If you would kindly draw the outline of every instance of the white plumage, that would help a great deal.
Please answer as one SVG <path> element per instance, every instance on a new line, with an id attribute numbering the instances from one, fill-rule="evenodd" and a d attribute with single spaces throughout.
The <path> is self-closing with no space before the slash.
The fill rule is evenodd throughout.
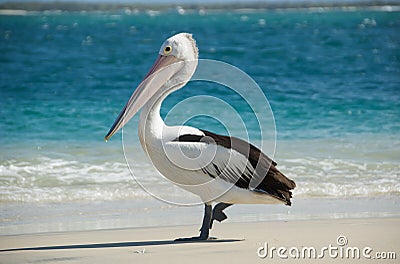
<path id="1" fill-rule="evenodd" d="M 249 204 L 262 204 L 285 203 L 290 206 L 291 190 L 295 187 L 295 183 L 286 177 L 275 168 L 276 164 L 258 149 L 252 145 L 239 139 L 214 134 L 210 132 L 187 126 L 167 126 L 159 115 L 162 102 L 169 94 L 183 87 L 189 81 L 197 66 L 198 50 L 195 42 L 191 35 L 186 33 L 180 33 L 166 40 L 161 47 L 158 59 L 133 94 L 121 112 L 107 135 L 106 140 L 127 123 L 141 108 L 142 110 L 139 121 L 139 138 L 143 148 L 157 169 L 167 178 L 182 188 L 199 196 L 205 204 L 205 213 L 200 236 L 188 239 L 208 239 L 213 220 L 221 221 L 227 218 L 223 211 L 226 207 L 236 203 Z M 219 202 L 212 211 L 211 204 L 215 202 Z"/>

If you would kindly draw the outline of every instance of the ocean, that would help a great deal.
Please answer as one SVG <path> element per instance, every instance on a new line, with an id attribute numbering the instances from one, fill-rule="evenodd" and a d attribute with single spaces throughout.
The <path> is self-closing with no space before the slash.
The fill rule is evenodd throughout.
<path id="1" fill-rule="evenodd" d="M 159 225 L 184 224 L 200 222 L 202 207 L 175 206 L 173 202 L 185 200 L 188 194 L 163 181 L 141 150 L 137 134 L 137 116 L 132 120 L 127 130 L 130 168 L 125 161 L 121 132 L 106 143 L 103 139 L 119 112 L 153 63 L 163 41 L 171 35 L 181 32 L 191 32 L 199 45 L 199 58 L 222 61 L 238 68 L 254 79 L 266 97 L 273 114 L 274 126 L 273 148 L 266 151 L 278 164 L 278 168 L 297 183 L 292 208 L 281 206 L 236 206 L 231 209 L 233 221 L 241 221 L 322 217 L 400 216 L 400 11 L 386 7 L 371 9 L 323 9 L 192 11 L 135 12 L 130 10 L 107 12 L 29 12 L 17 15 L 0 15 L 0 230 L 0 234 Z M 210 96 L 227 102 L 242 117 L 250 139 L 254 143 L 262 141 L 252 110 L 238 95 L 225 87 L 211 82 L 190 82 L 186 87 L 170 95 L 163 104 L 162 113 L 164 117 L 179 103 L 195 96 Z M 231 119 L 231 113 L 226 105 L 194 102 L 180 105 L 177 114 L 168 116 L 168 124 L 180 124 L 179 113 L 193 115 L 186 124 L 218 133 L 241 134 L 241 127 L 227 131 L 223 121 Z M 218 119 L 197 115 L 205 105 Z"/>

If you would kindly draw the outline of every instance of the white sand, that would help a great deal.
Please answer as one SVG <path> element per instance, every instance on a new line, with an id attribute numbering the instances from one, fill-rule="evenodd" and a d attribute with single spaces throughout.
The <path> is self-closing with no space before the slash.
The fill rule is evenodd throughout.
<path id="1" fill-rule="evenodd" d="M 366 249 L 368 255 L 374 257 L 376 252 L 395 252 L 397 260 L 382 260 L 378 263 L 398 263 L 400 256 L 400 218 L 366 218 L 362 219 L 316 220 L 279 222 L 234 223 L 216 223 L 211 234 L 220 240 L 209 242 L 185 243 L 176 243 L 172 240 L 177 237 L 197 235 L 198 226 L 180 226 L 156 228 L 141 228 L 59 233 L 48 233 L 6 236 L 0 237 L 0 249 L 19 249 L 17 250 L 0 252 L 0 263 L 191 263 L 280 263 L 285 262 L 298 263 L 299 259 L 295 259 L 290 255 L 295 255 L 298 249 L 301 258 L 304 247 L 315 247 L 317 256 L 324 252 L 324 257 L 318 260 L 300 259 L 303 263 L 374 263 L 366 258 L 361 254 L 365 247 L 371 247 Z M 281 256 L 287 256 L 288 260 L 283 260 L 277 255 L 277 251 L 263 259 L 258 256 L 257 252 L 260 247 L 264 247 L 267 242 L 269 247 L 283 247 Z M 353 259 L 353 253 L 349 251 L 350 259 L 345 258 L 349 247 L 360 249 L 360 259 Z M 347 244 L 342 247 L 338 246 L 337 239 L 339 235 L 346 236 Z M 343 258 L 339 256 L 335 258 L 329 255 L 340 254 L 341 249 L 343 253 Z M 264 250 L 260 250 L 260 254 L 265 254 Z M 303 252 L 307 255 L 308 251 Z"/>

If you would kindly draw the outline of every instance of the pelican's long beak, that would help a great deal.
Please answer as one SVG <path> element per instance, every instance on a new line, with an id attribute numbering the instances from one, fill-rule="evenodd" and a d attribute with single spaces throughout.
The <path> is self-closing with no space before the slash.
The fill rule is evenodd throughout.
<path id="1" fill-rule="evenodd" d="M 173 56 L 165 56 L 159 55 L 156 61 L 144 79 L 135 90 L 134 92 L 125 106 L 118 116 L 111 128 L 105 137 L 105 141 L 110 138 L 121 128 L 142 108 L 149 99 L 153 97 L 160 88 L 175 74 L 181 69 L 183 65 L 182 61 Z"/>

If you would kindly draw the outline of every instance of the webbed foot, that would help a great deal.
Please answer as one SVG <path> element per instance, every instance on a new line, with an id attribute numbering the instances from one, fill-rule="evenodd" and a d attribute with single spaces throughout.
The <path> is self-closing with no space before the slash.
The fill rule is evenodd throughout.
<path id="1" fill-rule="evenodd" d="M 215 240 L 218 239 L 214 237 L 210 237 L 194 236 L 196 237 L 180 238 L 175 239 L 176 242 L 183 242 L 194 241 L 192 242 L 199 241 Z"/>

